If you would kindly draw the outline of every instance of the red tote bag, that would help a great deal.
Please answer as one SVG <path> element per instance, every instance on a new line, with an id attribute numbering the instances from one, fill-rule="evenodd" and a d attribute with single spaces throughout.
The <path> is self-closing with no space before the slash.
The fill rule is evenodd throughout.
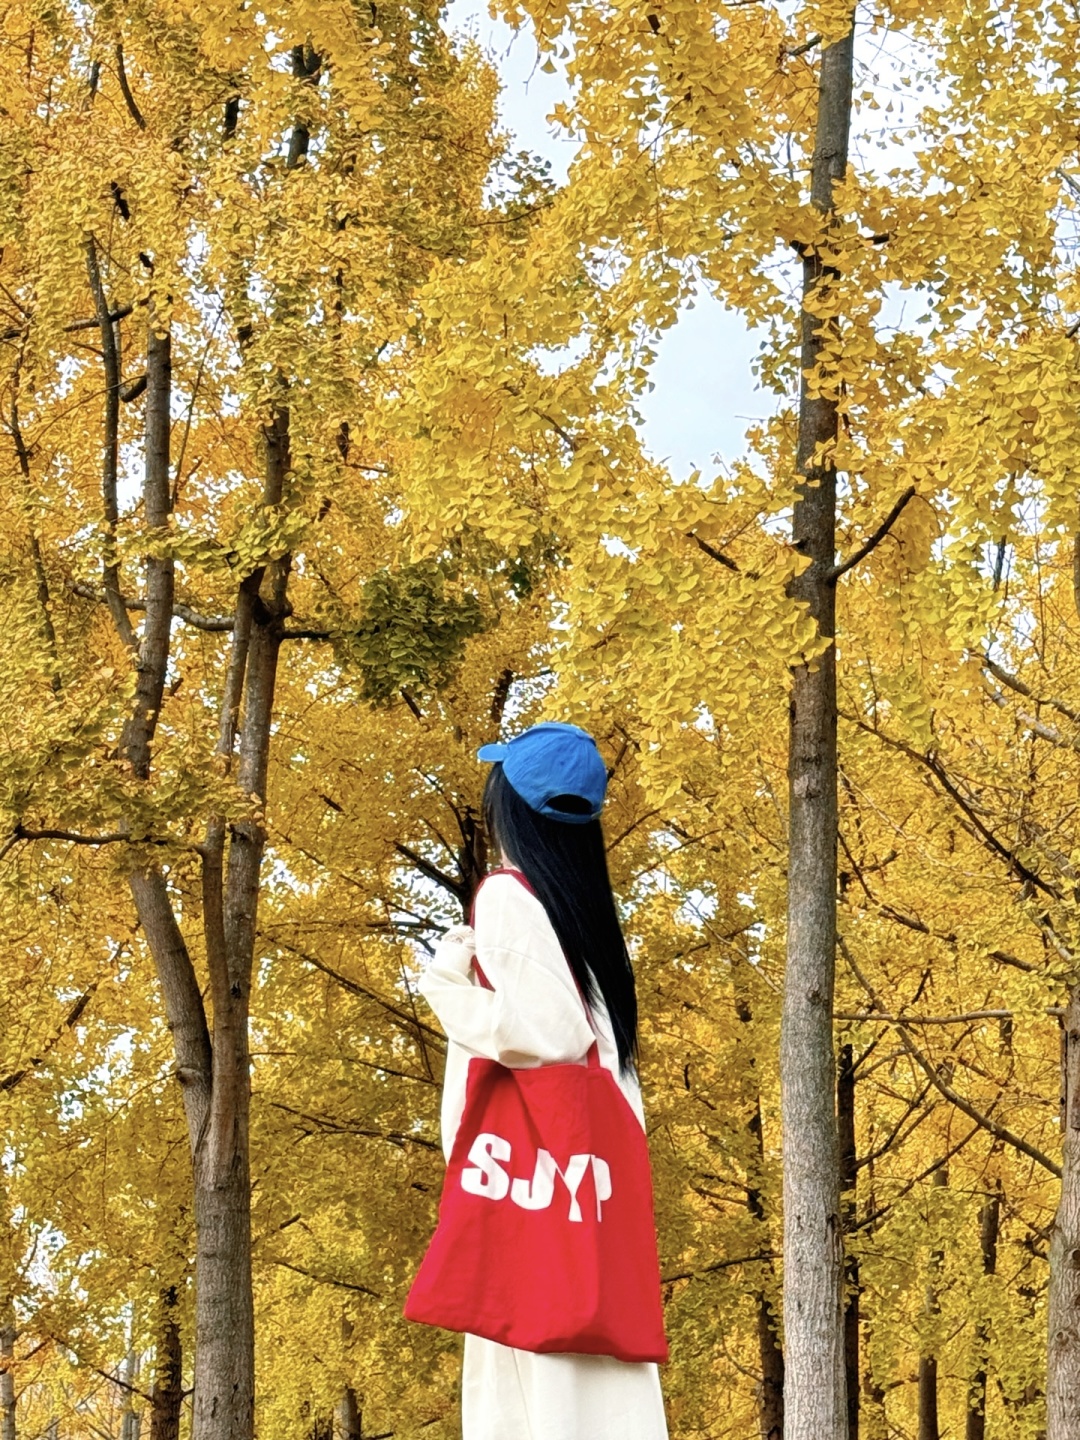
<path id="1" fill-rule="evenodd" d="M 411 1320 L 476 1335 L 525 1351 L 612 1355 L 624 1361 L 667 1361 L 668 1346 L 664 1331 L 650 1167 L 645 1133 L 612 1074 L 600 1063 L 595 1041 L 584 1064 L 557 1064 L 519 1070 L 476 1056 L 469 1061 L 465 1106 L 445 1176 L 436 1231 L 407 1298 L 404 1313 Z"/>

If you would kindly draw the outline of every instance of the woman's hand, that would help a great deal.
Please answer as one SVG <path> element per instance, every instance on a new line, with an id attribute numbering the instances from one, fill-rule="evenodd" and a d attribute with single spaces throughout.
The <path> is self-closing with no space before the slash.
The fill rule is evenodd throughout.
<path id="1" fill-rule="evenodd" d="M 476 952 L 475 936 L 473 928 L 465 923 L 448 927 L 437 943 L 432 960 L 445 968 L 467 974 L 471 966 L 472 959 Z"/>
<path id="2" fill-rule="evenodd" d="M 449 927 L 443 934 L 441 938 L 441 943 L 468 947 L 471 954 L 475 952 L 475 934 L 472 926 L 463 923 Z"/>

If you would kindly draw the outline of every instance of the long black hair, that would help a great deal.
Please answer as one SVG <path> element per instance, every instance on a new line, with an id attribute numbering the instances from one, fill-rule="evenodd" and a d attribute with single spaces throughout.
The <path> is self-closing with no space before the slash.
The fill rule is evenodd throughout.
<path id="1" fill-rule="evenodd" d="M 492 764 L 482 800 L 486 833 L 507 862 L 520 869 L 542 903 L 572 971 L 588 1003 L 594 1003 L 599 992 L 609 1013 L 623 1073 L 635 1067 L 638 1052 L 637 1003 L 633 970 L 620 923 L 610 881 L 600 820 L 561 823 L 532 809 L 507 781 L 501 762 Z M 551 800 L 553 806 L 581 814 L 583 803 L 572 795 Z"/>

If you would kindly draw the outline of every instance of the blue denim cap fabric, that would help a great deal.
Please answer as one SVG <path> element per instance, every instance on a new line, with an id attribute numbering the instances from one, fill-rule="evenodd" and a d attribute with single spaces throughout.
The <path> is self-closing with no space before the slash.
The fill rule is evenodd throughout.
<path id="1" fill-rule="evenodd" d="M 607 770 L 594 739 L 584 730 L 574 725 L 560 722 L 542 722 L 531 727 L 507 742 L 483 745 L 477 753 L 479 760 L 502 763 L 507 781 L 531 808 L 550 818 L 567 823 L 587 823 L 599 816 L 606 792 Z M 566 795 L 578 797 L 590 807 L 587 813 L 572 813 L 550 806 L 551 799 Z"/>

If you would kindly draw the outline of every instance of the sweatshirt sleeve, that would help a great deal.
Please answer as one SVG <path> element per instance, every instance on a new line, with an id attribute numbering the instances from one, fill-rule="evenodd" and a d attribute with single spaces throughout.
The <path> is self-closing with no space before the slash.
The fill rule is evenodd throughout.
<path id="1" fill-rule="evenodd" d="M 460 938 L 463 927 L 457 927 L 439 944 L 418 988 L 438 1017 L 449 1038 L 472 1053 L 522 1068 L 548 1063 L 568 1063 L 583 1059 L 595 1037 L 582 1000 L 542 904 L 511 874 L 489 876 L 477 892 L 472 943 Z M 493 990 L 482 989 L 472 974 L 473 953 Z"/>

